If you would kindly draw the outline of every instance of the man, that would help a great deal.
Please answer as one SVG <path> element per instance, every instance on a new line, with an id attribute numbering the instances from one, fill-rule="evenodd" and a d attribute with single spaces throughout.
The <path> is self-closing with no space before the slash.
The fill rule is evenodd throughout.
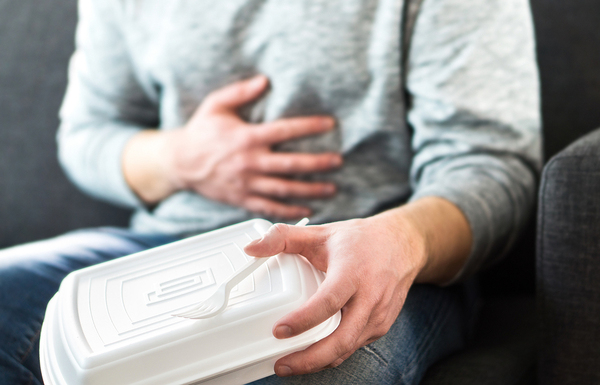
<path id="1" fill-rule="evenodd" d="M 425 0 L 416 13 L 401 0 L 305 0 L 288 3 L 270 0 L 239 0 L 223 2 L 80 0 L 80 22 L 59 135 L 60 160 L 75 183 L 93 196 L 136 209 L 130 230 L 102 229 L 73 233 L 54 239 L 0 252 L 0 306 L 14 314 L 17 324 L 0 330 L 0 365 L 12 383 L 40 383 L 35 344 L 45 305 L 68 271 L 257 216 L 289 220 L 308 215 L 317 226 L 302 228 L 279 224 L 245 249 L 248 254 L 261 257 L 284 251 L 301 253 L 328 277 L 312 300 L 273 325 L 277 339 L 298 335 L 342 309 L 342 321 L 335 333 L 307 349 L 283 358 L 275 364 L 276 375 L 259 383 L 353 384 L 418 383 L 429 364 L 464 345 L 470 311 L 463 286 L 441 287 L 461 281 L 503 256 L 529 215 L 535 196 L 535 176 L 540 167 L 539 106 L 531 17 L 526 0 Z M 9 297 L 7 286 L 31 299 L 18 304 Z M 406 56 L 403 48 L 414 21 L 414 33 Z"/>

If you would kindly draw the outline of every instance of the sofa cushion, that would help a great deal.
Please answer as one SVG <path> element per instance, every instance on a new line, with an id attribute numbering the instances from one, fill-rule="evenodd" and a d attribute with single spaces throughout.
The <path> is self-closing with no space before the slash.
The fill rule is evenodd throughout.
<path id="1" fill-rule="evenodd" d="M 545 168 L 541 185 L 538 220 L 537 294 L 540 317 L 540 384 L 600 384 L 600 329 L 597 324 L 600 317 L 600 129 L 584 137 L 552 159 Z"/>

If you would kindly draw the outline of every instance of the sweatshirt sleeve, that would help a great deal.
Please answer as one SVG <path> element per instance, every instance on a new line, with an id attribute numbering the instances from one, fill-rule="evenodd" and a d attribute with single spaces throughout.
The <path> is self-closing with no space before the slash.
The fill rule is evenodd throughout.
<path id="1" fill-rule="evenodd" d="M 442 197 L 454 203 L 468 219 L 474 239 L 470 256 L 465 266 L 450 283 L 459 280 L 500 259 L 514 243 L 534 208 L 537 176 L 541 167 L 541 127 L 538 74 L 536 65 L 532 18 L 527 0 L 425 0 L 416 21 L 408 62 L 407 88 L 411 99 L 408 119 L 414 131 L 412 146 L 415 154 L 411 169 L 412 201 L 427 196 Z"/>
<path id="2" fill-rule="evenodd" d="M 70 62 L 68 87 L 60 113 L 61 123 L 57 137 L 60 162 L 68 176 L 80 189 L 95 197 L 121 206 L 133 208 L 143 205 L 126 183 L 122 168 L 122 152 L 129 139 L 143 128 L 155 126 L 158 122 L 158 107 L 138 83 L 128 52 L 122 28 L 123 5 L 117 0 L 79 0 L 79 20 L 76 37 L 76 50 Z"/>

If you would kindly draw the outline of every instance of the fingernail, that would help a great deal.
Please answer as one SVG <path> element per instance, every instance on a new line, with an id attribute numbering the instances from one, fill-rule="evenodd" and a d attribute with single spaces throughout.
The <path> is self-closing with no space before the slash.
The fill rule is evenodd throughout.
<path id="1" fill-rule="evenodd" d="M 264 239 L 262 238 L 258 238 L 260 239 L 256 239 L 247 244 L 245 247 L 250 247 L 256 245 L 262 241 Z"/>
<path id="2" fill-rule="evenodd" d="M 275 330 L 274 334 L 276 338 L 280 339 L 292 337 L 292 330 L 289 326 L 285 325 L 281 325 L 283 326 L 278 326 Z"/>
<path id="3" fill-rule="evenodd" d="M 334 127 L 336 123 L 334 119 L 329 117 L 323 119 L 323 128 L 332 128 Z"/>
<path id="4" fill-rule="evenodd" d="M 326 185 L 324 189 L 326 194 L 334 194 L 336 191 L 336 186 L 332 185 Z"/>
<path id="5" fill-rule="evenodd" d="M 288 366 L 280 365 L 275 370 L 277 376 L 281 377 L 285 377 L 293 375 L 292 374 L 292 370 Z"/>
<path id="6" fill-rule="evenodd" d="M 266 76 L 262 75 L 256 75 L 256 76 L 250 79 L 250 86 L 253 87 L 260 87 L 264 85 L 266 78 Z"/>
<path id="7" fill-rule="evenodd" d="M 331 161 L 331 166 L 336 167 L 338 167 L 342 165 L 342 158 L 340 157 L 333 157 Z"/>

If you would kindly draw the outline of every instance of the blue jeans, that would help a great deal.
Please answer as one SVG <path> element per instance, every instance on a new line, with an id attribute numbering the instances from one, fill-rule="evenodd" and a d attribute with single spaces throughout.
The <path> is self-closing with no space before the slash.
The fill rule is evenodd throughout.
<path id="1" fill-rule="evenodd" d="M 47 303 L 57 290 L 63 278 L 72 271 L 177 240 L 169 236 L 140 235 L 127 230 L 110 228 L 77 231 L 48 240 L 36 242 L 0 251 L 0 385 L 42 384 L 39 362 L 39 335 Z M 411 289 L 401 314 L 386 336 L 359 350 L 340 366 L 311 375 L 283 379 L 273 376 L 258 381 L 253 384 L 417 384 L 428 367 L 440 358 L 462 347 L 466 341 L 472 305 L 463 287 L 443 288 L 418 284 Z"/>

